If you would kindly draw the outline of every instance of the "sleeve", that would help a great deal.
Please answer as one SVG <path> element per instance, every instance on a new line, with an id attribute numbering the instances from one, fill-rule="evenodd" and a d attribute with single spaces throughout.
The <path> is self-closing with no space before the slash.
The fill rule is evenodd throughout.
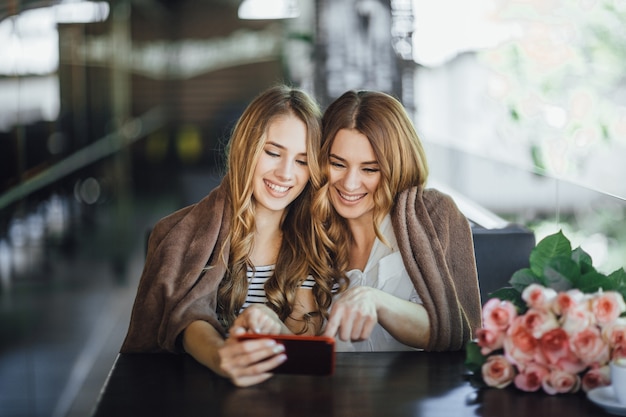
<path id="1" fill-rule="evenodd" d="M 138 352 L 180 352 L 179 336 L 188 324 L 196 320 L 205 320 L 224 333 L 216 314 L 217 290 L 226 270 L 228 248 L 225 244 L 228 234 L 230 212 L 224 195 L 217 189 L 199 203 L 180 210 L 163 219 L 156 224 L 149 238 L 146 260 L 133 306 L 128 332 L 121 348 L 121 353 Z M 212 266 L 203 273 L 206 265 Z M 227 255 L 222 257 L 222 248 Z"/>

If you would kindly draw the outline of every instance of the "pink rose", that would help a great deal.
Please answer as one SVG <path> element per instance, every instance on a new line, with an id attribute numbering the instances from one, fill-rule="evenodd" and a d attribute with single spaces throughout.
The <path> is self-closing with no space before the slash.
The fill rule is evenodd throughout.
<path id="1" fill-rule="evenodd" d="M 545 392 L 551 395 L 559 393 L 564 393 L 577 392 L 580 388 L 581 383 L 580 378 L 578 375 L 556 369 L 551 371 L 548 377 L 543 380 L 542 386 Z"/>
<path id="2" fill-rule="evenodd" d="M 503 342 L 506 334 L 502 331 L 495 331 L 485 328 L 480 328 L 476 331 L 477 343 L 481 348 L 481 354 L 485 356 L 496 350 L 503 348 Z"/>
<path id="3" fill-rule="evenodd" d="M 588 392 L 593 389 L 598 387 L 607 386 L 611 384 L 610 372 L 610 367 L 607 365 L 599 367 L 594 367 L 589 370 L 583 375 L 582 380 L 582 388 L 584 392 Z"/>
<path id="4" fill-rule="evenodd" d="M 504 341 L 504 346 L 505 354 L 511 362 L 521 368 L 533 360 L 538 350 L 538 346 L 539 342 L 524 325 L 522 316 L 518 316 L 513 322 L 507 331 L 507 334 Z"/>
<path id="5" fill-rule="evenodd" d="M 590 310 L 586 309 L 584 304 L 580 304 L 566 311 L 561 319 L 562 321 L 561 327 L 569 334 L 573 334 L 581 329 L 589 327 L 596 327 L 596 317 Z"/>
<path id="6" fill-rule="evenodd" d="M 601 335 L 600 331 L 596 326 L 584 328 L 572 336 L 570 340 L 571 348 L 576 355 L 584 364 L 589 366 L 594 365 L 602 365 L 608 363 L 610 356 L 610 352 L 608 344 L 603 341 Z"/>
<path id="7" fill-rule="evenodd" d="M 548 368 L 542 365 L 533 362 L 526 366 L 523 372 L 521 372 L 515 377 L 514 382 L 515 386 L 519 389 L 528 392 L 533 392 L 537 391 L 542 387 L 544 379 L 546 379 L 550 372 Z"/>
<path id="8" fill-rule="evenodd" d="M 585 298 L 584 293 L 577 289 L 573 289 L 566 292 L 559 292 L 556 297 L 552 305 L 554 313 L 560 316 L 567 313 L 571 310 L 580 306 L 583 302 Z"/>
<path id="9" fill-rule="evenodd" d="M 606 291 L 608 292 L 601 293 L 592 299 L 591 304 L 591 308 L 596 317 L 599 324 L 607 324 L 617 319 L 626 309 L 626 304 L 621 294 L 613 291 Z"/>
<path id="10" fill-rule="evenodd" d="M 524 325 L 531 333 L 535 338 L 539 338 L 546 332 L 559 327 L 559 324 L 555 315 L 551 311 L 533 308 L 531 308 L 522 316 Z"/>
<path id="11" fill-rule="evenodd" d="M 545 333 L 539 341 L 539 349 L 545 359 L 551 368 L 555 368 L 570 373 L 575 374 L 584 370 L 586 366 L 572 351 L 570 347 L 569 336 L 563 329 L 557 328 Z"/>
<path id="12" fill-rule="evenodd" d="M 553 289 L 544 287 L 538 284 L 530 284 L 523 290 L 522 295 L 522 299 L 527 303 L 528 307 L 541 310 L 547 310 L 551 308 L 551 304 L 555 299 L 558 293 Z"/>
<path id="13" fill-rule="evenodd" d="M 504 356 L 500 355 L 490 355 L 482 366 L 482 373 L 483 379 L 488 386 L 499 388 L 504 388 L 510 384 L 515 376 L 515 371 L 512 365 L 508 362 Z"/>
<path id="14" fill-rule="evenodd" d="M 611 360 L 624 359 L 626 359 L 626 346 L 616 346 L 612 351 L 611 356 Z"/>
<path id="15" fill-rule="evenodd" d="M 612 349 L 619 346 L 626 346 L 626 319 L 622 318 L 619 318 L 612 322 L 606 325 L 602 329 L 602 335 L 604 339 L 609 345 Z"/>
<path id="16" fill-rule="evenodd" d="M 505 331 L 515 318 L 517 315 L 516 307 L 509 301 L 504 301 L 494 298 L 486 302 L 483 308 L 483 327 L 484 327 L 493 331 Z"/>
<path id="17" fill-rule="evenodd" d="M 540 347 L 548 360 L 552 363 L 556 363 L 559 358 L 568 356 L 570 352 L 569 347 L 569 337 L 565 331 L 561 328 L 555 328 L 544 334 L 540 340 Z"/>

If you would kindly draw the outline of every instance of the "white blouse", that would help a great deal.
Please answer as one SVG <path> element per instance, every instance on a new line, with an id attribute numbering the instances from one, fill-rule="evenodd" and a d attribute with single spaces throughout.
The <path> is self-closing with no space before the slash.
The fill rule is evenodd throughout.
<path id="1" fill-rule="evenodd" d="M 377 238 L 374 243 L 367 263 L 363 271 L 356 269 L 346 272 L 350 280 L 350 287 L 357 286 L 368 286 L 384 291 L 402 299 L 421 304 L 421 300 L 416 291 L 403 263 L 392 226 L 390 214 L 384 218 L 380 228 L 383 235 L 392 247 L 387 246 Z M 344 342 L 336 338 L 336 351 L 388 351 L 419 350 L 399 342 L 388 333 L 380 324 L 376 324 L 369 339 L 364 341 L 354 342 Z"/>

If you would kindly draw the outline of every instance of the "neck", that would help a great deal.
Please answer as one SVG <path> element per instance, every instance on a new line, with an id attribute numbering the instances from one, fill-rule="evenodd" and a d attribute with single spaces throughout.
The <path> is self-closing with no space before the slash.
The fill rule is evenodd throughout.
<path id="1" fill-rule="evenodd" d="M 280 229 L 280 225 L 285 211 L 274 211 L 261 207 L 260 208 L 258 204 L 255 208 L 255 224 L 256 234 L 272 233 L 275 231 Z"/>
<path id="2" fill-rule="evenodd" d="M 376 234 L 373 226 L 373 222 L 371 216 L 367 219 L 362 219 L 349 221 L 352 238 L 350 245 L 350 254 L 349 265 L 350 269 L 355 269 L 364 270 L 376 238 Z"/>
<path id="3" fill-rule="evenodd" d="M 275 264 L 282 241 L 282 231 L 280 227 L 283 212 L 262 211 L 255 214 L 255 222 L 254 246 L 250 255 L 251 262 L 256 266 Z"/>

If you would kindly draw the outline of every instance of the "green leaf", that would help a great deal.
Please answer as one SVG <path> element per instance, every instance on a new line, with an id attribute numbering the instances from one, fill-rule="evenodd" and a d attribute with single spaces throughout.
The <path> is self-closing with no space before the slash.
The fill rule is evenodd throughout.
<path id="1" fill-rule="evenodd" d="M 580 267 L 582 272 L 583 266 L 584 264 L 585 266 L 589 265 L 593 266 L 593 260 L 592 260 L 590 255 L 586 252 L 580 246 L 578 247 L 572 251 L 572 260 L 577 263 Z"/>
<path id="2" fill-rule="evenodd" d="M 482 355 L 480 351 L 480 347 L 475 340 L 472 340 L 467 343 L 466 348 L 466 353 L 465 366 L 471 371 L 476 373 L 480 373 L 482 365 L 486 362 L 486 357 Z"/>
<path id="3" fill-rule="evenodd" d="M 558 256 L 548 260 L 545 265 L 542 276 L 547 286 L 557 291 L 567 291 L 573 287 L 573 282 L 578 280 L 580 276 L 580 268 L 570 257 Z"/>
<path id="4" fill-rule="evenodd" d="M 616 270 L 609 275 L 608 278 L 613 281 L 617 282 L 620 286 L 626 286 L 626 272 L 623 268 L 619 268 L 621 269 Z"/>
<path id="5" fill-rule="evenodd" d="M 579 277 L 575 282 L 577 288 L 581 291 L 585 293 L 594 293 L 602 289 L 605 291 L 609 291 L 616 290 L 619 284 L 605 275 L 600 273 L 596 271 L 592 271 L 584 274 Z"/>
<path id="6" fill-rule="evenodd" d="M 581 275 L 582 275 L 593 272 L 597 272 L 596 268 L 591 264 L 593 263 L 589 263 L 585 261 L 582 261 L 579 265 L 579 267 Z"/>
<path id="7" fill-rule="evenodd" d="M 488 297 L 489 299 L 496 298 L 505 301 L 509 301 L 515 305 L 519 313 L 526 312 L 527 308 L 526 304 L 522 298 L 520 292 L 516 289 L 512 287 L 503 287 L 489 294 Z"/>
<path id="8" fill-rule="evenodd" d="M 488 299 L 496 298 L 502 300 L 507 300 L 511 301 L 516 299 L 521 296 L 520 292 L 516 289 L 512 287 L 502 287 L 488 294 Z"/>
<path id="9" fill-rule="evenodd" d="M 512 276 L 509 282 L 514 289 L 521 293 L 529 284 L 535 283 L 546 286 L 546 284 L 542 278 L 536 274 L 529 268 L 524 268 L 515 272 Z"/>
<path id="10" fill-rule="evenodd" d="M 529 262 L 530 260 L 530 269 L 538 276 L 542 276 L 545 267 L 548 262 L 555 257 L 564 256 L 571 258 L 572 254 L 571 242 L 564 235 L 561 230 L 557 233 L 547 236 L 539 242 L 531 252 Z"/>
<path id="11" fill-rule="evenodd" d="M 616 291 L 620 292 L 626 300 L 626 272 L 622 267 L 609 275 L 607 279 L 616 284 Z"/>

